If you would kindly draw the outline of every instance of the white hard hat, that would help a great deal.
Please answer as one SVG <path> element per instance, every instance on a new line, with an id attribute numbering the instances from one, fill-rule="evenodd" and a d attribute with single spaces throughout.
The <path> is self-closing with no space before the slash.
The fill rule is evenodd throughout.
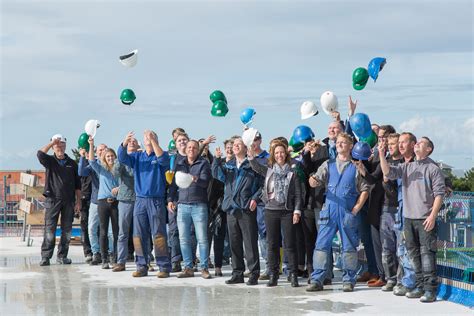
<path id="1" fill-rule="evenodd" d="M 84 128 L 86 133 L 93 138 L 95 137 L 97 129 L 98 128 L 100 127 L 100 121 L 92 119 L 88 121 L 87 121 Z"/>
<path id="2" fill-rule="evenodd" d="M 56 134 L 51 137 L 51 141 L 56 140 L 54 139 L 58 139 L 62 142 L 66 143 L 66 138 L 61 134 Z"/>
<path id="3" fill-rule="evenodd" d="M 193 180 L 193 178 L 190 174 L 179 171 L 178 170 L 175 174 L 175 179 L 176 185 L 180 188 L 184 189 L 188 188 L 191 184 Z"/>
<path id="4" fill-rule="evenodd" d="M 258 132 L 258 130 L 254 128 L 249 128 L 245 130 L 242 135 L 242 140 L 245 145 L 245 146 L 250 147 L 254 141 L 255 138 Z"/>
<path id="5" fill-rule="evenodd" d="M 138 50 L 136 49 L 125 55 L 120 56 L 119 59 L 120 63 L 125 66 L 128 67 L 133 67 L 136 65 L 137 61 L 137 56 Z"/>
<path id="6" fill-rule="evenodd" d="M 301 106 L 300 108 L 301 118 L 303 120 L 307 119 L 318 114 L 318 111 L 317 107 L 315 103 L 311 101 L 305 101 Z"/>
<path id="7" fill-rule="evenodd" d="M 329 115 L 331 112 L 339 110 L 338 109 L 338 101 L 337 97 L 334 93 L 330 91 L 325 91 L 321 96 L 320 100 L 321 106 L 324 112 Z"/>

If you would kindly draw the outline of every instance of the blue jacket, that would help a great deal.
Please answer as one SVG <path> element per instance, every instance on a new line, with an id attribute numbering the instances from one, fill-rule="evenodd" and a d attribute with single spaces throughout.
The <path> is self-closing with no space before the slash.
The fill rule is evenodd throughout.
<path id="1" fill-rule="evenodd" d="M 134 175 L 134 188 L 137 197 L 148 198 L 157 198 L 164 199 L 166 195 L 166 184 L 165 173 L 169 168 L 170 159 L 168 153 L 165 152 L 158 158 L 153 151 L 149 156 L 146 151 L 140 152 L 136 152 L 128 154 L 126 148 L 120 145 L 117 152 L 119 162 L 124 164 L 133 169 Z"/>
<path id="2" fill-rule="evenodd" d="M 213 161 L 212 168 L 212 174 L 214 178 L 224 183 L 225 184 L 224 193 L 224 198 L 222 206 L 222 209 L 227 212 L 234 213 L 238 211 L 247 212 L 249 211 L 250 201 L 253 200 L 258 201 L 261 193 L 263 182 L 263 178 L 252 169 L 248 160 L 243 161 L 239 169 L 237 167 L 235 158 L 226 163 L 224 158 L 217 158 Z"/>
<path id="3" fill-rule="evenodd" d="M 176 165 L 175 170 L 176 172 L 180 171 L 198 177 L 197 181 L 192 183 L 189 187 L 185 189 L 177 187 L 174 177 L 172 183 L 169 188 L 169 194 L 168 201 L 171 201 L 181 203 L 208 203 L 208 195 L 207 191 L 209 183 L 211 179 L 211 170 L 209 162 L 200 156 L 190 165 L 189 164 L 187 158 L 180 159 L 176 159 Z"/>
<path id="4" fill-rule="evenodd" d="M 98 201 L 99 182 L 99 178 L 95 171 L 93 170 L 89 164 L 88 160 L 83 157 L 81 157 L 79 161 L 78 170 L 78 172 L 79 176 L 84 177 L 91 176 L 92 180 L 92 188 L 91 199 L 91 203 L 96 204 L 98 204 L 97 199 Z"/>
<path id="5" fill-rule="evenodd" d="M 118 181 L 114 174 L 106 169 L 101 163 L 96 160 L 89 161 L 91 167 L 99 177 L 99 184 L 98 199 L 100 200 L 108 198 L 116 198 L 112 193 L 112 189 L 119 186 Z"/>

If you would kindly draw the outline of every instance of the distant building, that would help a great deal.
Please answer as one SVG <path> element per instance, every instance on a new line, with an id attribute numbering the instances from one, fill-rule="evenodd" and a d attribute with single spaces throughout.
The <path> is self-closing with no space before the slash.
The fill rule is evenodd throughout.
<path id="1" fill-rule="evenodd" d="M 450 241 L 454 248 L 474 247 L 474 192 L 453 192 L 450 196 L 445 198 L 439 214 L 440 221 L 438 235 L 439 240 L 443 240 Z"/>

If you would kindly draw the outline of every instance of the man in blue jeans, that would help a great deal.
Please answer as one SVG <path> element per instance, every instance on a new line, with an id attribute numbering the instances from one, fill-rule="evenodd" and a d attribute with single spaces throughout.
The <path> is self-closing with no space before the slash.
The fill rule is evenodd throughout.
<path id="1" fill-rule="evenodd" d="M 132 229 L 133 215 L 133 211 L 135 202 L 134 179 L 133 171 L 130 167 L 123 164 L 114 164 L 114 168 L 112 171 L 114 176 L 118 178 L 119 187 L 113 189 L 112 192 L 116 197 L 118 201 L 119 221 L 119 231 L 117 248 L 117 263 L 111 271 L 116 272 L 124 271 L 129 251 L 128 249 L 130 229 Z M 127 153 L 135 153 L 139 148 L 137 140 L 134 138 L 128 142 L 127 149 Z"/>
<path id="2" fill-rule="evenodd" d="M 210 163 L 199 154 L 199 142 L 191 139 L 186 145 L 186 158 L 179 161 L 176 166 L 176 172 L 182 172 L 192 176 L 192 183 L 187 187 L 180 187 L 178 191 L 176 180 L 176 174 L 170 189 L 171 201 L 178 201 L 177 210 L 177 219 L 181 252 L 183 257 L 184 265 L 184 269 L 178 276 L 178 278 L 194 277 L 193 262 L 193 254 L 191 241 L 192 225 L 193 223 L 199 250 L 199 254 L 201 269 L 201 276 L 205 279 L 211 278 L 208 268 L 209 246 L 207 230 L 208 224 L 208 199 L 207 190 L 211 177 Z M 176 205 L 172 202 L 168 202 L 168 208 L 172 211 L 176 211 Z"/>
<path id="3" fill-rule="evenodd" d="M 137 271 L 133 272 L 133 277 L 142 277 L 147 275 L 150 258 L 150 235 L 152 239 L 155 253 L 156 263 L 160 270 L 157 275 L 160 278 L 168 278 L 171 270 L 171 266 L 167 241 L 166 224 L 166 207 L 165 203 L 166 187 L 165 171 L 169 169 L 169 155 L 160 147 L 156 133 L 149 130 L 145 130 L 144 135 L 144 151 L 140 152 L 127 153 L 127 148 L 128 144 L 134 137 L 134 133 L 129 131 L 122 144 L 118 149 L 118 158 L 120 162 L 132 168 L 134 173 L 134 187 L 136 195 L 133 218 L 133 242 L 136 254 L 136 259 Z"/>

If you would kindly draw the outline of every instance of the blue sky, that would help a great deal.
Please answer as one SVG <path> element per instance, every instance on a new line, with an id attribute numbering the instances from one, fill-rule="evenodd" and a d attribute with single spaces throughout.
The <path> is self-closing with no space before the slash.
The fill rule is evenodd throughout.
<path id="1" fill-rule="evenodd" d="M 393 125 L 400 131 L 411 131 L 420 136 L 427 135 L 435 141 L 434 159 L 443 161 L 460 169 L 474 167 L 473 1 L 218 1 L 202 2 L 110 1 L 82 2 L 6 1 L 1 6 L 1 112 L 0 169 L 41 169 L 35 154 L 56 132 L 67 136 L 69 149 L 75 147 L 87 119 L 99 119 L 102 123 L 95 139 L 116 148 L 129 130 L 134 130 L 140 138 L 145 127 L 155 130 L 163 144 L 168 144 L 173 127 L 184 127 L 193 139 L 215 134 L 220 144 L 228 136 L 241 133 L 240 111 L 250 105 L 257 111 L 254 126 L 261 131 L 265 142 L 276 136 L 290 136 L 294 126 L 308 124 L 320 138 L 325 137 L 330 118 L 323 113 L 304 121 L 300 120 L 299 108 L 304 100 L 313 100 L 319 105 L 320 94 L 329 89 L 338 96 L 341 114 L 346 117 L 348 94 L 359 101 L 358 111 L 369 114 L 372 122 Z M 363 91 L 355 91 L 351 84 L 352 71 L 359 66 L 366 67 L 372 57 L 387 57 L 387 64 L 375 84 L 371 80 Z M 209 95 L 215 89 L 221 89 L 228 97 L 230 112 L 224 119 L 211 117 Z M 137 48 L 139 52 L 138 65 L 133 68 L 125 68 L 118 61 L 118 56 Z M 119 95 L 123 88 L 132 88 L 138 97 L 130 107 L 120 104 Z"/>

